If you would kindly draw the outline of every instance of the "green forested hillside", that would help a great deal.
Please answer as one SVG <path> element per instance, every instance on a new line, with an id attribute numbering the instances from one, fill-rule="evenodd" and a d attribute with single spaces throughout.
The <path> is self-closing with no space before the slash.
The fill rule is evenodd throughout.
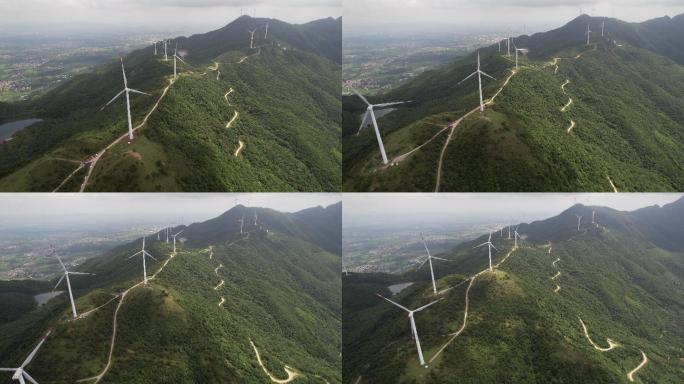
<path id="1" fill-rule="evenodd" d="M 467 114 L 478 105 L 477 80 L 456 84 L 474 70 L 475 54 L 439 70 L 428 72 L 376 101 L 393 100 L 415 100 L 412 104 L 380 119 L 386 150 L 397 165 L 383 169 L 372 129 L 367 130 L 356 136 L 349 134 L 359 128 L 360 105 L 355 101 L 345 99 L 343 172 L 345 190 L 434 191 L 439 183 L 439 191 L 618 191 L 661 191 L 680 190 L 684 184 L 684 93 L 684 67 L 674 61 L 677 57 L 643 42 L 630 45 L 629 33 L 611 28 L 623 28 L 627 31 L 641 30 L 646 27 L 612 21 L 605 26 L 612 34 L 603 39 L 596 35 L 591 46 L 585 48 L 575 30 L 588 22 L 600 26 L 601 18 L 580 17 L 559 30 L 515 39 L 518 47 L 530 48 L 530 57 L 521 57 L 519 70 L 513 73 L 514 59 L 502 56 L 492 47 L 481 50 L 483 69 L 498 80 L 483 79 L 485 99 L 498 95 L 481 116 L 478 112 Z M 448 125 L 466 116 L 452 131 Z"/>
<path id="2" fill-rule="evenodd" d="M 629 373 L 642 362 L 642 350 L 648 358 L 647 364 L 633 374 L 637 383 L 678 383 L 684 370 L 684 357 L 679 347 L 684 340 L 680 319 L 684 314 L 684 298 L 681 287 L 684 280 L 684 253 L 659 248 L 636 228 L 647 223 L 639 211 L 631 213 L 578 205 L 551 219 L 519 226 L 523 238 L 514 250 L 513 241 L 495 234 L 492 241 L 499 250 L 494 256 L 494 272 L 488 272 L 486 249 L 471 247 L 486 240 L 485 236 L 439 256 L 448 259 L 436 268 L 438 296 L 433 296 L 427 270 L 392 276 L 353 274 L 343 278 L 343 361 L 344 383 L 451 383 L 455 382 L 490 383 L 627 383 Z M 415 346 L 411 339 L 406 313 L 375 296 L 377 292 L 389 297 L 388 285 L 408 281 L 415 283 L 393 298 L 407 308 L 417 308 L 439 298 L 440 302 L 414 315 L 428 368 L 419 367 Z M 673 204 L 659 209 L 660 222 L 674 220 L 681 211 Z M 575 214 L 584 217 L 579 232 Z M 596 226 L 591 223 L 592 211 L 596 211 Z M 682 226 L 674 236 L 682 237 Z M 606 338 L 618 345 L 611 348 Z"/>
<path id="3" fill-rule="evenodd" d="M 42 117 L 45 121 L 18 132 L 12 141 L 0 147 L 0 190 L 19 191 L 203 191 L 338 191 L 341 182 L 340 109 L 340 65 L 330 53 L 333 46 L 341 47 L 341 38 L 333 32 L 341 26 L 341 20 L 330 19 L 299 26 L 272 20 L 242 17 L 220 30 L 171 41 L 172 48 L 177 43 L 188 65 L 178 62 L 179 77 L 173 81 L 173 60 L 163 61 L 163 55 L 155 56 L 151 47 L 133 52 L 124 58 L 129 86 L 152 95 L 131 95 L 133 126 L 140 127 L 132 144 L 120 137 L 127 132 L 125 103 L 120 99 L 104 110 L 99 109 L 122 88 L 121 68 L 118 60 L 97 69 L 94 73 L 81 75 L 24 106 L 0 108 L 0 122 L 15 119 L 17 115 Z M 261 28 L 252 50 L 246 29 Z M 269 22 L 269 38 L 265 39 L 265 22 Z"/>
<path id="4" fill-rule="evenodd" d="M 40 335 L 50 328 L 52 332 L 32 363 L 26 368 L 38 382 L 71 383 L 77 380 L 101 375 L 100 383 L 269 383 L 269 375 L 283 381 L 289 376 L 302 383 L 341 382 L 341 303 L 340 258 L 305 238 L 294 234 L 300 222 L 292 218 L 296 215 L 239 206 L 226 213 L 231 220 L 216 220 L 173 229 L 184 229 L 175 255 L 163 235 L 158 242 L 155 234 L 147 237 L 147 249 L 158 261 L 147 259 L 149 286 L 142 285 L 141 258 L 128 259 L 140 246 L 140 240 L 84 263 L 77 270 L 97 273 L 96 277 L 79 277 L 74 283 L 78 311 L 85 317 L 70 322 L 69 303 L 62 294 L 39 309 L 30 310 L 11 321 L 0 323 L 0 366 L 11 366 L 22 360 Z M 260 212 L 257 226 L 246 218 L 243 234 L 233 224 L 233 218 L 253 213 Z M 278 224 L 288 220 L 291 233 L 279 231 Z M 115 325 L 116 331 L 110 366 L 106 370 Z M 319 210 L 319 216 L 328 216 L 331 208 Z M 320 225 L 331 218 L 316 217 Z M 255 346 L 264 367 L 258 364 Z M 7 295 L 0 293 L 0 300 L 7 302 Z M 213 235 L 200 237 L 204 230 Z M 18 291 L 16 284 L 7 290 Z"/>

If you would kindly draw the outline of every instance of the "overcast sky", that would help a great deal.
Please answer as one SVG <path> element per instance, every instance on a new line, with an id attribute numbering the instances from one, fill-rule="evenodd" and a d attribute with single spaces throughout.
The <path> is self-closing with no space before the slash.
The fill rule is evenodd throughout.
<path id="1" fill-rule="evenodd" d="M 615 17 L 627 21 L 638 22 L 667 15 L 672 16 L 684 13 L 684 0 L 625 0 L 603 1 L 577 0 L 343 0 L 345 33 L 362 34 L 363 29 L 375 32 L 386 24 L 400 25 L 403 29 L 411 29 L 411 25 L 421 25 L 426 32 L 431 28 L 441 28 L 446 24 L 457 30 L 472 28 L 511 30 L 521 35 L 525 24 L 528 32 L 543 31 L 561 26 L 579 15 L 581 7 L 583 13 L 599 16 Z"/>
<path id="2" fill-rule="evenodd" d="M 462 221 L 506 223 L 509 219 L 518 222 L 528 222 L 547 218 L 558 214 L 577 203 L 586 205 L 605 206 L 620 210 L 631 211 L 643 207 L 670 203 L 684 196 L 684 194 L 617 194 L 611 193 L 567 194 L 426 194 L 344 194 L 343 220 L 346 227 L 369 223 L 388 222 L 395 224 L 400 222 L 423 221 L 430 216 L 444 220 L 451 218 L 455 221 Z"/>
<path id="3" fill-rule="evenodd" d="M 0 199 L 0 225 L 51 222 L 57 219 L 78 221 L 80 217 L 91 222 L 93 218 L 100 217 L 102 221 L 113 220 L 119 221 L 129 219 L 133 225 L 142 222 L 168 222 L 185 224 L 218 216 L 238 204 L 260 207 L 266 207 L 285 212 L 293 212 L 320 205 L 327 206 L 341 201 L 340 194 L 274 193 L 244 194 L 218 193 L 214 194 L 175 194 L 171 193 L 137 194 L 113 193 L 111 194 L 1 194 Z"/>
<path id="4" fill-rule="evenodd" d="M 24 25 L 27 30 L 36 28 L 43 29 L 62 28 L 87 30 L 91 28 L 103 29 L 130 25 L 136 30 L 143 27 L 153 30 L 187 30 L 193 32 L 206 32 L 223 26 L 241 15 L 241 11 L 247 14 L 275 18 L 292 23 L 303 23 L 321 18 L 342 16 L 342 0 L 0 0 L 0 32 L 3 27 L 13 29 L 18 25 Z"/>

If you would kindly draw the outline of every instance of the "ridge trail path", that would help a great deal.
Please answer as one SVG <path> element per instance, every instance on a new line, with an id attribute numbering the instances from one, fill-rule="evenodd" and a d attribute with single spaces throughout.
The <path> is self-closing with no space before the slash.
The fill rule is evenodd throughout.
<path id="1" fill-rule="evenodd" d="M 224 98 L 226 102 L 227 102 L 229 106 L 232 106 L 228 99 L 228 96 L 232 94 L 234 91 L 235 90 L 231 87 L 224 95 Z"/>
<path id="2" fill-rule="evenodd" d="M 563 107 L 562 106 L 561 112 L 565 112 L 567 109 L 568 108 L 572 105 L 573 101 L 572 98 L 569 98 L 569 100 L 567 104 Z"/>
<path id="3" fill-rule="evenodd" d="M 643 357 L 643 359 L 641 363 L 635 368 L 627 374 L 627 376 L 630 382 L 634 382 L 634 374 L 646 365 L 649 361 L 648 357 L 646 355 L 643 351 L 640 351 Z"/>
<path id="4" fill-rule="evenodd" d="M 429 361 L 430 365 L 466 328 L 467 322 L 469 303 L 469 292 L 476 278 L 482 274 L 489 272 L 489 268 L 486 268 L 468 279 L 470 282 L 466 290 L 465 297 L 465 305 L 464 312 L 463 323 L 459 330 L 452 334 L 448 341 L 441 347 Z M 509 258 L 517 249 L 517 247 L 513 247 L 508 253 L 501 261 L 493 267 L 497 268 Z M 463 283 L 462 281 L 459 285 Z"/>
<path id="5" fill-rule="evenodd" d="M 218 270 L 224 267 L 223 266 L 221 263 L 217 268 L 214 269 L 216 275 L 218 275 Z"/>
<path id="6" fill-rule="evenodd" d="M 460 118 L 455 122 L 451 124 L 451 130 L 445 142 L 441 152 L 438 164 L 435 188 L 435 192 L 439 192 L 440 187 L 441 183 L 442 169 L 443 161 L 446 150 L 456 129 L 461 123 L 465 119 L 472 114 L 480 110 L 480 106 L 478 106 L 472 110 L 468 112 Z M 493 104 L 496 98 L 503 90 L 509 83 L 511 79 L 517 72 L 514 68 L 510 74 L 502 85 L 494 95 L 487 101 L 483 104 L 486 106 Z"/>
<path id="7" fill-rule="evenodd" d="M 576 125 L 576 122 L 573 120 L 571 120 L 571 124 L 569 128 L 567 129 L 567 133 L 569 133 L 573 130 Z"/>
<path id="8" fill-rule="evenodd" d="M 561 273 L 559 270 L 552 278 L 551 276 L 551 280 L 555 280 L 557 278 L 561 275 Z"/>
<path id="9" fill-rule="evenodd" d="M 120 300 L 115 310 L 113 320 L 113 326 L 107 363 L 101 372 L 95 376 L 83 379 L 77 380 L 77 382 L 94 381 L 98 384 L 111 367 L 116 338 L 118 313 L 124 301 L 126 295 L 132 290 L 144 284 L 144 282 L 142 281 L 123 291 L 119 296 Z M 148 281 L 154 280 L 158 274 L 162 271 L 175 256 L 172 252 L 156 273 L 149 277 L 148 276 Z"/>
<path id="10" fill-rule="evenodd" d="M 77 173 L 86 166 L 86 162 L 82 162 L 79 166 L 64 179 L 52 192 L 55 193 L 60 190 L 63 186 L 68 181 Z"/>
<path id="11" fill-rule="evenodd" d="M 249 340 L 251 345 L 253 348 L 257 358 L 258 363 L 262 369 L 272 382 L 282 384 L 288 383 L 294 380 L 302 375 L 285 364 L 284 369 L 288 376 L 286 379 L 278 379 L 271 374 L 266 368 L 263 363 L 260 356 L 258 349 L 250 338 Z"/>
<path id="12" fill-rule="evenodd" d="M 565 86 L 567 86 L 570 82 L 570 80 L 568 79 L 566 79 L 565 83 L 561 85 L 561 88 L 564 93 L 565 91 Z"/>
<path id="13" fill-rule="evenodd" d="M 225 281 L 222 279 L 218 285 L 213 288 L 214 290 L 218 290 L 223 284 L 224 286 Z"/>
<path id="14" fill-rule="evenodd" d="M 239 146 L 236 150 L 234 154 L 235 157 L 238 157 L 241 151 L 242 151 L 245 146 L 244 142 L 241 140 L 239 140 Z"/>
<path id="15" fill-rule="evenodd" d="M 127 132 L 116 139 L 106 147 L 96 154 L 90 162 L 86 163 L 85 162 L 75 171 L 66 178 L 55 191 L 56 191 L 87 164 L 89 164 L 88 171 L 80 188 L 79 192 L 84 192 L 95 168 L 98 162 L 107 151 L 128 137 L 128 132 Z M 164 88 L 162 93 L 153 106 L 145 116 L 142 122 L 131 129 L 135 132 L 144 126 L 153 112 L 157 109 L 160 102 L 166 95 L 169 89 L 176 81 L 172 79 L 169 79 L 169 84 Z"/>
<path id="16" fill-rule="evenodd" d="M 226 124 L 226 128 L 230 128 L 233 123 L 239 116 L 239 114 L 237 110 L 233 112 L 235 113 L 234 114 L 231 120 Z"/>
<path id="17" fill-rule="evenodd" d="M 220 297 L 221 300 L 220 301 L 218 304 L 219 308 L 220 307 L 225 303 L 225 299 L 224 297 Z"/>
<path id="18" fill-rule="evenodd" d="M 609 347 L 605 348 L 599 347 L 589 336 L 587 328 L 585 324 L 579 316 L 578 317 L 578 318 L 582 326 L 585 336 L 591 345 L 597 350 L 601 352 L 604 352 L 609 351 L 619 346 L 620 345 L 609 338 L 607 338 L 607 341 L 609 345 Z"/>

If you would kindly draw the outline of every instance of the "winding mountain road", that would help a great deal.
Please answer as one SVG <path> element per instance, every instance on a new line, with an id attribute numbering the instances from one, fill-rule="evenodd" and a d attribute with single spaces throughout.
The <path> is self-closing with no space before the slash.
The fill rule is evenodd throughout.
<path id="1" fill-rule="evenodd" d="M 585 336 L 591 345 L 597 350 L 601 352 L 604 352 L 609 351 L 619 346 L 619 344 L 613 341 L 609 338 L 607 338 L 607 342 L 609 346 L 609 347 L 605 348 L 599 347 L 589 336 L 587 328 L 585 324 L 579 316 L 578 317 L 584 332 Z"/>
<path id="2" fill-rule="evenodd" d="M 569 98 L 569 100 L 567 104 L 563 107 L 561 108 L 561 112 L 565 112 L 567 109 L 568 108 L 572 105 L 573 101 L 572 98 Z"/>
<path id="3" fill-rule="evenodd" d="M 575 128 L 576 124 L 577 123 L 573 120 L 571 120 L 571 124 L 569 128 L 567 129 L 567 133 L 569 133 Z"/>
<path id="4" fill-rule="evenodd" d="M 239 146 L 236 150 L 234 154 L 235 157 L 238 157 L 245 146 L 244 142 L 241 140 L 239 140 Z"/>
<path id="5" fill-rule="evenodd" d="M 614 193 L 619 193 L 619 192 L 612 180 L 609 176 L 606 176 L 606 177 L 609 182 L 612 189 L 613 189 Z"/>
<path id="6" fill-rule="evenodd" d="M 649 361 L 648 357 L 646 355 L 643 351 L 640 351 L 643 357 L 643 359 L 641 363 L 635 368 L 627 374 L 627 376 L 630 382 L 634 382 L 634 374 L 635 374 L 646 365 Z"/>
<path id="7" fill-rule="evenodd" d="M 258 363 L 262 369 L 269 378 L 273 383 L 284 384 L 288 383 L 294 380 L 302 375 L 285 364 L 284 369 L 288 376 L 286 379 L 279 379 L 275 377 L 267 370 L 262 361 L 259 352 L 257 348 L 253 342 L 250 337 L 249 341 L 255 352 L 257 359 Z"/>
<path id="8" fill-rule="evenodd" d="M 238 118 L 239 114 L 237 110 L 233 112 L 235 113 L 234 114 L 231 120 L 226 124 L 226 128 L 230 128 L 234 121 Z"/>
<path id="9" fill-rule="evenodd" d="M 220 287 L 224 285 L 225 281 L 223 280 L 221 280 L 219 284 L 212 289 L 217 290 L 220 288 Z"/>

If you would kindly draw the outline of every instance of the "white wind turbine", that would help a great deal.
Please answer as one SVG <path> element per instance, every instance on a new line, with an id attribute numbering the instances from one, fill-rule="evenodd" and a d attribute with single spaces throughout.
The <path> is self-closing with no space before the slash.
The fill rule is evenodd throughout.
<path id="1" fill-rule="evenodd" d="M 177 54 L 177 42 L 175 47 L 173 56 L 174 60 L 174 80 L 175 80 L 177 76 L 177 72 L 176 70 L 177 66 L 176 59 L 180 60 L 183 64 L 187 65 L 187 63 L 182 60 Z"/>
<path id="2" fill-rule="evenodd" d="M 492 79 L 496 80 L 495 78 L 487 74 L 480 69 L 480 55 L 478 50 L 477 66 L 477 70 L 464 79 L 460 82 L 458 83 L 459 85 L 467 80 L 471 77 L 475 75 L 479 76 L 478 77 L 479 90 L 480 106 L 480 112 L 482 113 L 484 110 L 484 105 L 482 88 L 482 84 L 481 75 L 484 75 Z"/>
<path id="3" fill-rule="evenodd" d="M 605 25 L 605 20 L 602 21 L 601 33 L 601 37 L 602 37 L 606 36 L 604 35 Z"/>
<path id="4" fill-rule="evenodd" d="M 254 225 L 255 227 L 258 226 L 257 219 L 258 221 L 258 215 L 256 211 L 254 213 Z"/>
<path id="5" fill-rule="evenodd" d="M 580 231 L 580 227 L 582 216 L 580 215 L 575 215 L 578 219 L 577 230 Z"/>
<path id="6" fill-rule="evenodd" d="M 525 54 L 529 51 L 528 50 L 524 48 L 517 48 L 514 41 L 513 42 L 513 43 L 515 51 L 515 65 L 516 71 L 518 68 L 518 52 Z"/>
<path id="7" fill-rule="evenodd" d="M 138 255 L 142 255 L 143 267 L 144 281 L 144 285 L 147 285 L 147 281 L 146 266 L 145 258 L 146 256 L 150 257 L 155 260 L 157 260 L 145 250 L 145 237 L 143 237 L 142 246 L 142 250 L 134 254 L 127 259 L 130 259 Z"/>
<path id="8" fill-rule="evenodd" d="M 173 240 L 173 254 L 176 254 L 176 237 L 181 234 L 185 230 L 181 230 L 181 231 L 173 235 L 172 234 Z"/>
<path id="9" fill-rule="evenodd" d="M 167 41 L 165 38 L 164 43 L 164 53 L 165 59 L 163 60 L 168 61 L 167 48 Z"/>
<path id="10" fill-rule="evenodd" d="M 414 310 L 410 310 L 407 308 L 393 301 L 378 294 L 378 296 L 396 306 L 402 309 L 407 312 L 409 317 L 412 336 L 415 341 L 416 346 L 418 353 L 420 365 L 427 367 L 424 360 L 417 330 L 415 323 L 414 316 L 415 313 L 423 310 L 443 299 L 436 300 L 426 305 L 421 307 Z"/>
<path id="11" fill-rule="evenodd" d="M 514 231 L 514 237 L 515 241 L 514 244 L 514 248 L 517 248 L 517 240 L 518 238 L 522 239 L 517 230 L 517 225 Z"/>
<path id="12" fill-rule="evenodd" d="M 511 237 L 511 228 L 512 224 L 509 220 L 508 233 L 508 238 L 510 241 Z"/>
<path id="13" fill-rule="evenodd" d="M 267 40 L 268 38 L 268 34 L 269 22 L 267 22 L 265 26 L 265 35 L 264 39 Z"/>
<path id="14" fill-rule="evenodd" d="M 252 49 L 254 48 L 253 43 L 254 39 L 254 35 L 257 30 L 256 29 L 254 30 L 248 30 L 248 32 L 250 35 L 250 49 Z"/>
<path id="15" fill-rule="evenodd" d="M 157 43 L 155 40 L 154 45 L 154 54 L 156 57 L 157 53 Z"/>
<path id="16" fill-rule="evenodd" d="M 64 273 L 59 280 L 53 289 L 53 292 L 57 288 L 64 279 L 66 279 L 69 296 L 72 309 L 73 318 L 75 319 L 78 317 L 73 296 L 70 282 L 69 275 L 93 275 L 92 273 L 88 273 L 76 272 L 68 271 L 66 267 L 59 256 L 55 252 L 55 255 L 61 266 L 64 272 Z"/>
<path id="17" fill-rule="evenodd" d="M 38 384 L 39 383 L 26 372 L 25 368 L 32 360 L 35 356 L 38 350 L 42 345 L 50 334 L 52 331 L 48 331 L 38 344 L 31 352 L 23 362 L 20 367 L 14 368 L 0 368 L 0 371 L 15 371 L 11 379 L 18 381 L 22 384 L 26 384 L 25 379 L 29 381 L 34 384 Z"/>
<path id="18" fill-rule="evenodd" d="M 374 112 L 374 108 L 383 108 L 391 106 L 408 103 L 411 101 L 392 102 L 388 103 L 376 104 L 372 104 L 362 95 L 355 89 L 350 87 L 354 93 L 362 99 L 367 105 L 367 109 L 362 121 L 361 125 L 357 134 L 358 135 L 362 129 L 366 126 L 369 116 L 374 127 L 376 136 L 383 160 L 383 164 L 388 164 L 388 161 L 384 146 L 377 122 L 376 117 Z"/>
<path id="19" fill-rule="evenodd" d="M 587 46 L 590 45 L 590 36 L 592 32 L 590 29 L 590 24 L 588 24 L 586 35 L 587 37 L 587 42 L 586 44 Z"/>
<path id="20" fill-rule="evenodd" d="M 425 240 L 422 233 L 421 234 L 421 238 L 425 248 L 427 254 L 427 258 L 426 259 L 418 268 L 419 269 L 423 267 L 426 263 L 428 263 L 430 268 L 431 278 L 433 289 L 433 291 L 435 295 L 437 294 L 436 285 L 433 268 L 432 261 L 432 259 L 440 260 L 444 261 L 448 261 L 448 260 L 441 258 L 431 256 L 431 254 L 428 248 Z"/>
<path id="21" fill-rule="evenodd" d="M 168 245 L 169 241 L 169 234 L 170 228 L 168 227 L 167 226 L 165 230 L 166 232 L 166 242 Z"/>
<path id="22" fill-rule="evenodd" d="M 486 245 L 488 246 L 489 266 L 490 271 L 493 271 L 492 261 L 491 254 L 491 249 L 493 248 L 497 251 L 498 251 L 491 242 L 491 232 L 490 232 L 488 241 L 479 245 L 473 248 L 478 248 Z"/>
<path id="23" fill-rule="evenodd" d="M 244 213 L 242 217 L 240 220 L 237 221 L 240 222 L 240 234 L 243 234 L 244 222 Z"/>
<path id="24" fill-rule="evenodd" d="M 511 39 L 510 34 L 509 32 L 509 37 L 507 39 L 507 57 L 510 57 L 511 56 L 510 51 L 510 45 Z"/>
<path id="25" fill-rule="evenodd" d="M 150 96 L 148 93 L 142 92 L 134 89 L 128 88 L 127 79 L 123 62 L 123 60 L 121 57 L 121 63 L 124 85 L 124 89 L 115 96 L 104 106 L 100 109 L 102 110 L 105 108 L 120 96 L 125 93 L 127 110 L 128 127 L 129 145 L 133 140 L 134 138 L 132 125 L 130 105 L 130 99 L 129 92 L 137 93 Z"/>
<path id="26" fill-rule="evenodd" d="M 596 212 L 594 209 L 592 212 L 592 225 L 595 225 L 596 224 L 595 220 L 595 216 Z"/>

